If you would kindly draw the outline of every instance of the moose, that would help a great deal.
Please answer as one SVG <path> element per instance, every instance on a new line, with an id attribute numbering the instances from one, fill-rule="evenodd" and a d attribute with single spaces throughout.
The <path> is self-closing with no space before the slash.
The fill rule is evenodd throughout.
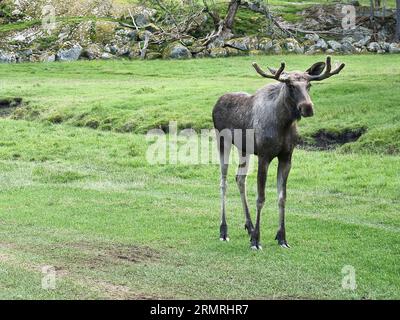
<path id="1" fill-rule="evenodd" d="M 270 74 L 262 70 L 256 63 L 252 63 L 255 71 L 264 78 L 276 80 L 278 83 L 269 84 L 259 90 L 253 95 L 245 93 L 227 93 L 219 98 L 212 112 L 214 126 L 216 130 L 220 161 L 221 179 L 220 187 L 221 193 L 221 212 L 220 241 L 229 241 L 226 217 L 226 207 L 227 177 L 230 151 L 233 144 L 239 151 L 239 167 L 236 175 L 236 179 L 245 215 L 245 228 L 250 236 L 251 248 L 255 250 L 261 250 L 260 237 L 260 220 L 261 212 L 265 202 L 265 190 L 268 168 L 272 160 L 277 157 L 278 161 L 277 183 L 279 216 L 279 227 L 275 239 L 282 248 L 290 248 L 286 239 L 285 220 L 286 187 L 291 165 L 292 153 L 298 141 L 297 122 L 303 117 L 311 117 L 314 113 L 314 107 L 309 94 L 312 81 L 321 81 L 339 73 L 346 65 L 342 64 L 333 70 L 331 66 L 331 58 L 327 57 L 326 62 L 317 62 L 304 72 L 285 72 L 285 63 L 283 62 L 278 70 L 269 67 Z M 256 214 L 255 227 L 252 222 L 247 201 L 246 188 L 246 181 L 251 154 L 258 156 L 257 187 Z"/>

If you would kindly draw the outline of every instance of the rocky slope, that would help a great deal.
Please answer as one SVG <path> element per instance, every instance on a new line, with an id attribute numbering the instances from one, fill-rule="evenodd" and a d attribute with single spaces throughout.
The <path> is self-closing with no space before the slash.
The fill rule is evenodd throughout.
<path id="1" fill-rule="evenodd" d="M 341 4 L 313 6 L 296 13 L 298 17 L 297 22 L 291 23 L 278 16 L 279 25 L 290 31 L 286 33 L 272 28 L 258 28 L 256 34 L 247 35 L 243 33 L 219 46 L 213 45 L 206 46 L 196 35 L 205 34 L 210 22 L 207 13 L 201 15 L 192 36 L 180 40 L 157 44 L 157 41 L 151 41 L 147 49 L 143 52 L 147 38 L 160 29 L 157 25 L 157 11 L 152 8 L 131 5 L 127 6 L 117 5 L 111 1 L 87 1 L 84 6 L 79 0 L 68 6 L 64 1 L 57 2 L 55 21 L 51 20 L 49 13 L 44 8 L 46 1 L 8 1 L 1 2 L 0 11 L 0 62 L 6 63 L 21 62 L 37 62 L 70 61 L 81 59 L 145 58 L 150 59 L 162 58 L 183 59 L 205 57 L 220 57 L 251 54 L 273 54 L 288 53 L 301 54 L 334 53 L 347 54 L 371 52 L 378 53 L 400 53 L 400 44 L 392 42 L 394 26 L 394 14 L 388 9 L 386 16 L 377 22 L 375 31 L 369 28 L 369 20 L 365 18 L 365 9 L 360 7 L 357 11 L 357 27 L 346 31 L 340 26 L 343 16 Z M 136 24 L 135 28 L 127 27 L 127 22 L 133 17 Z M 265 20 L 263 16 L 258 13 L 258 18 Z M 249 12 L 256 18 L 257 13 Z"/>

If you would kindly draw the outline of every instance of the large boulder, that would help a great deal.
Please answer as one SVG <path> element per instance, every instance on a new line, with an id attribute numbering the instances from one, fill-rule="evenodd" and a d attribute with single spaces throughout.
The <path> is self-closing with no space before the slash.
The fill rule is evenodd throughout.
<path id="1" fill-rule="evenodd" d="M 260 50 L 267 53 L 271 51 L 273 46 L 274 45 L 272 40 L 269 38 L 261 38 L 258 45 L 259 49 Z"/>
<path id="2" fill-rule="evenodd" d="M 56 55 L 54 53 L 50 52 L 43 52 L 39 57 L 39 61 L 42 62 L 54 62 L 56 59 Z"/>
<path id="3" fill-rule="evenodd" d="M 319 34 L 312 33 L 310 34 L 306 34 L 304 38 L 307 40 L 309 40 L 315 43 L 320 39 L 318 35 Z"/>
<path id="4" fill-rule="evenodd" d="M 321 39 L 318 39 L 315 45 L 315 48 L 325 51 L 327 48 L 328 50 L 328 45 L 326 41 L 324 39 L 320 38 Z"/>
<path id="5" fill-rule="evenodd" d="M 225 57 L 228 56 L 228 52 L 227 49 L 223 48 L 211 48 L 209 51 L 209 56 L 213 58 Z"/>
<path id="6" fill-rule="evenodd" d="M 342 44 L 342 49 L 343 53 L 352 54 L 350 53 L 355 53 L 357 50 L 356 49 L 350 41 L 343 41 Z"/>
<path id="7" fill-rule="evenodd" d="M 56 60 L 59 61 L 73 61 L 78 60 L 83 50 L 83 49 L 78 43 L 74 44 L 66 43 L 64 47 L 57 52 L 56 56 Z"/>
<path id="8" fill-rule="evenodd" d="M 391 43 L 389 47 L 389 52 L 392 53 L 400 53 L 400 44 L 398 43 Z"/>
<path id="9" fill-rule="evenodd" d="M 101 56 L 103 52 L 102 53 L 102 48 L 97 44 L 90 44 L 83 50 L 82 55 L 83 57 L 88 59 L 91 60 L 99 59 Z"/>
<path id="10" fill-rule="evenodd" d="M 376 42 L 371 42 L 370 44 L 369 42 L 368 48 L 367 46 L 368 51 L 373 52 L 378 52 L 380 49 L 381 51 L 381 49 L 380 45 Z"/>
<path id="11" fill-rule="evenodd" d="M 259 46 L 259 43 L 256 37 L 243 37 L 241 38 L 235 38 L 227 41 L 226 43 L 231 46 L 239 50 L 246 51 L 254 50 L 258 50 Z"/>
<path id="12" fill-rule="evenodd" d="M 342 51 L 342 44 L 337 41 L 333 40 L 330 40 L 327 42 L 329 46 L 332 50 L 339 52 Z"/>
<path id="13" fill-rule="evenodd" d="M 30 49 L 25 49 L 27 50 L 22 50 L 17 53 L 17 58 L 18 62 L 26 62 L 30 61 L 32 54 L 33 56 L 33 51 Z"/>
<path id="14" fill-rule="evenodd" d="M 380 42 L 379 44 L 382 50 L 386 51 L 384 52 L 389 52 L 390 48 L 390 46 L 391 44 L 387 42 L 383 41 L 384 42 Z"/>
<path id="15" fill-rule="evenodd" d="M 276 54 L 281 54 L 283 50 L 282 49 L 281 44 L 280 46 L 279 42 L 275 42 L 272 47 L 271 49 L 271 53 Z"/>
<path id="16" fill-rule="evenodd" d="M 174 42 L 169 45 L 164 49 L 163 54 L 163 58 L 166 59 L 188 59 L 192 57 L 192 55 L 188 48 L 178 42 Z"/>
<path id="17" fill-rule="evenodd" d="M 362 48 L 362 47 L 366 46 L 371 39 L 371 36 L 368 35 L 366 36 L 353 44 L 354 46 L 358 48 Z"/>
<path id="18" fill-rule="evenodd" d="M 7 52 L 0 50 L 0 63 L 13 63 L 17 61 L 16 55 L 12 52 Z"/>

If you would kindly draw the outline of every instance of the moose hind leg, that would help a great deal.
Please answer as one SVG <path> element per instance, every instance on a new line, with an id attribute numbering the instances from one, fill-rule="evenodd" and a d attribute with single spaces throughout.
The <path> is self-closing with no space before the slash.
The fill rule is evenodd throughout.
<path id="1" fill-rule="evenodd" d="M 260 242 L 260 226 L 261 212 L 265 202 L 265 190 L 267 175 L 269 164 L 269 160 L 259 156 L 258 166 L 257 185 L 257 193 L 258 191 L 257 202 L 256 224 L 251 236 L 251 249 L 258 250 L 262 249 Z"/>

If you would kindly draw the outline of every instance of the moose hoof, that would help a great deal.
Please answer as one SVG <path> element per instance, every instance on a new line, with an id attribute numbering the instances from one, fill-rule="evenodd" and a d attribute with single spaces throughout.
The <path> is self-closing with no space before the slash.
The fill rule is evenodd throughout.
<path id="1" fill-rule="evenodd" d="M 262 246 L 259 244 L 255 244 L 257 245 L 251 245 L 251 249 L 254 250 L 259 251 L 257 250 L 262 250 Z"/>
<path id="2" fill-rule="evenodd" d="M 286 242 L 282 243 L 279 243 L 280 247 L 287 249 L 291 248 L 289 244 Z"/>
<path id="3" fill-rule="evenodd" d="M 288 249 L 290 248 L 290 246 L 287 242 L 286 240 L 285 233 L 284 229 L 282 230 L 278 230 L 277 234 L 275 238 L 278 242 L 278 245 L 283 248 Z"/>
<path id="4" fill-rule="evenodd" d="M 220 239 L 220 241 L 224 241 L 229 242 L 229 240 L 230 240 L 228 236 L 221 236 Z"/>

